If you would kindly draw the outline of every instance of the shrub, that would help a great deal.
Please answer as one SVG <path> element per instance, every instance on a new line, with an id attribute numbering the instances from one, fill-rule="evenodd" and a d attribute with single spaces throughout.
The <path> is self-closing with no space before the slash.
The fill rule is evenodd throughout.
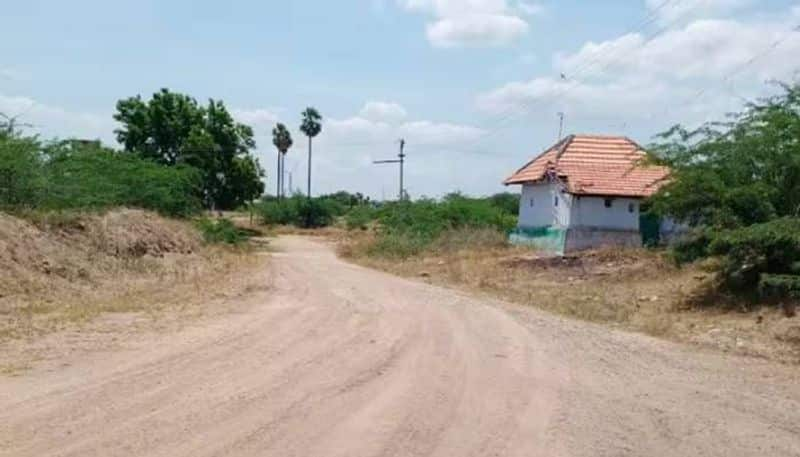
<path id="1" fill-rule="evenodd" d="M 8 136 L 0 138 L 0 207 L 17 212 L 28 210 L 59 211 L 70 210 L 100 210 L 120 206 L 126 206 L 154 210 L 164 215 L 185 217 L 196 213 L 200 208 L 199 191 L 199 176 L 195 169 L 184 167 L 166 167 L 123 153 L 118 153 L 95 144 L 84 144 L 72 141 L 43 145 L 34 139 Z"/>
<path id="2" fill-rule="evenodd" d="M 370 206 L 357 206 L 350 210 L 345 216 L 345 225 L 348 230 L 354 230 L 358 229 L 362 230 L 366 230 L 375 217 L 375 212 Z"/>
<path id="3" fill-rule="evenodd" d="M 277 200 L 263 201 L 257 205 L 257 210 L 263 223 L 267 225 L 292 225 L 302 228 L 320 228 L 332 225 L 337 208 L 336 204 L 325 199 L 309 199 L 300 195 L 279 201 Z"/>
<path id="4" fill-rule="evenodd" d="M 756 290 L 760 284 L 762 290 L 778 291 L 778 283 L 789 284 L 786 275 L 800 274 L 798 263 L 800 256 L 800 218 L 787 217 L 730 231 L 722 232 L 713 239 L 709 248 L 711 254 L 724 256 L 721 273 L 724 285 L 733 290 L 747 291 Z M 790 288 L 782 288 L 788 291 Z"/>
<path id="5" fill-rule="evenodd" d="M 297 219 L 296 206 L 289 201 L 281 201 L 273 200 L 262 202 L 256 206 L 256 210 L 263 224 L 268 225 L 289 225 L 294 223 Z"/>
<path id="6" fill-rule="evenodd" d="M 491 199 L 476 199 L 464 197 L 459 194 L 450 194 L 440 202 L 430 200 L 408 201 L 386 205 L 378 211 L 379 229 L 377 239 L 367 254 L 403 258 L 416 255 L 425 250 L 434 249 L 456 250 L 471 247 L 499 246 L 505 244 L 508 231 L 516 225 L 516 217 L 492 203 Z"/>
<path id="7" fill-rule="evenodd" d="M 197 220 L 196 225 L 206 242 L 216 244 L 221 243 L 233 245 L 238 245 L 246 239 L 245 235 L 241 230 L 237 228 L 231 220 L 224 218 L 216 220 L 205 218 Z"/>
<path id="8" fill-rule="evenodd" d="M 320 199 L 303 199 L 301 198 L 297 206 L 297 219 L 294 224 L 302 228 L 316 228 L 327 227 L 333 223 L 335 211 L 335 206 L 331 202 Z"/>

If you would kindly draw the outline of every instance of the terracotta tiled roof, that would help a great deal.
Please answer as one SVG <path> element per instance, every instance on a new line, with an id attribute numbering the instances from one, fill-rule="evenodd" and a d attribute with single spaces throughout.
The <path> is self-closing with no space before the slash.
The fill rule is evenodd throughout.
<path id="1" fill-rule="evenodd" d="M 646 154 L 639 145 L 626 137 L 621 137 L 586 135 L 572 135 L 543 152 L 505 181 L 507 185 L 541 182 L 550 179 L 557 179 L 564 183 L 568 192 L 578 195 L 645 197 L 651 196 L 664 184 L 670 172 L 668 168 L 643 164 Z"/>

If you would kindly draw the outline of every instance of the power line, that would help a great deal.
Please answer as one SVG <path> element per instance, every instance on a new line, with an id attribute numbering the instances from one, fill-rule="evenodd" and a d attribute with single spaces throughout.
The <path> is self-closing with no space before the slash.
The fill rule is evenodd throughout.
<path id="1" fill-rule="evenodd" d="M 614 63 L 616 56 L 621 50 L 617 45 L 617 49 L 612 48 L 605 52 L 597 53 L 590 59 L 578 67 L 573 75 L 562 74 L 562 79 L 570 81 L 564 89 L 549 96 L 548 99 L 557 99 L 567 94 L 579 86 L 580 82 L 578 78 L 582 76 L 608 55 L 612 55 L 599 70 L 604 70 Z M 511 108 L 507 110 L 505 115 L 501 116 L 493 129 L 473 144 L 477 145 L 498 134 L 503 125 L 528 114 L 535 105 L 544 101 L 539 98 L 522 103 L 522 108 Z M 677 5 L 686 0 L 666 0 L 652 10 L 644 20 L 638 26 L 628 30 L 622 36 L 637 32 L 641 32 L 644 28 L 658 20 L 658 13 L 670 4 Z M 646 39 L 639 47 L 642 47 L 650 43 L 655 39 L 668 31 L 674 25 L 683 19 L 678 16 Z"/>
<path id="2" fill-rule="evenodd" d="M 793 27 L 774 41 L 760 52 L 754 55 L 730 72 L 720 81 L 722 85 L 706 87 L 700 90 L 684 102 L 671 108 L 669 106 L 660 114 L 665 115 L 672 109 L 683 107 L 697 101 L 718 87 L 722 86 L 751 66 L 761 59 L 776 51 L 780 46 L 791 38 L 795 33 L 800 32 L 800 24 Z M 739 98 L 743 98 L 737 94 L 732 94 Z"/>

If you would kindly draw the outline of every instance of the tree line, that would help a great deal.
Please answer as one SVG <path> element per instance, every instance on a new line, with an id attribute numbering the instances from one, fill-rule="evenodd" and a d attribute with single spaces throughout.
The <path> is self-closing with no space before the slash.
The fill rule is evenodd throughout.
<path id="1" fill-rule="evenodd" d="M 222 210 L 234 209 L 263 196 L 265 172 L 254 154 L 256 146 L 252 127 L 235 121 L 222 101 L 211 99 L 203 105 L 191 96 L 162 89 L 147 100 L 138 95 L 118 101 L 113 117 L 120 125 L 114 132 L 121 149 L 108 148 L 97 141 L 71 140 L 42 140 L 37 136 L 24 134 L 19 128 L 26 126 L 13 117 L 0 116 L 0 209 L 54 209 L 95 208 L 126 205 L 154 209 L 170 215 L 187 215 L 202 208 Z M 300 130 L 309 137 L 309 170 L 308 193 L 311 193 L 311 141 L 322 131 L 321 116 L 315 108 L 309 108 L 302 112 Z M 281 178 L 283 158 L 292 145 L 291 135 L 283 124 L 278 124 L 273 131 L 273 141 L 279 152 L 279 167 L 276 177 Z"/>

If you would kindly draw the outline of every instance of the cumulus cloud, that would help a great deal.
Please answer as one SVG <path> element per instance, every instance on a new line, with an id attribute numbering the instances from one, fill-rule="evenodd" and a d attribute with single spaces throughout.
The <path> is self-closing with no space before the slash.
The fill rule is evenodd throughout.
<path id="1" fill-rule="evenodd" d="M 254 128 L 268 127 L 270 129 L 278 121 L 279 117 L 275 110 L 260 108 L 255 109 L 232 109 L 231 114 L 237 121 L 248 125 Z"/>
<path id="2" fill-rule="evenodd" d="M 528 24 L 519 17 L 507 15 L 496 15 L 476 14 L 474 15 L 463 15 L 441 19 L 427 26 L 427 36 L 430 42 L 438 47 L 479 46 L 498 46 L 510 43 L 527 32 Z"/>
<path id="3" fill-rule="evenodd" d="M 683 0 L 679 1 L 653 0 L 646 0 L 647 7 L 656 14 L 657 18 L 663 23 L 668 23 L 684 19 L 692 19 L 725 16 L 736 12 L 741 9 L 755 4 L 757 0 Z"/>
<path id="4" fill-rule="evenodd" d="M 717 99 L 730 99 L 731 93 L 738 97 L 754 97 L 764 90 L 766 81 L 771 79 L 790 80 L 795 76 L 795 57 L 800 51 L 800 33 L 790 20 L 774 19 L 746 22 L 729 19 L 711 19 L 697 20 L 649 40 L 641 34 L 630 34 L 600 43 L 589 42 L 575 53 L 554 56 L 552 75 L 543 75 L 527 81 L 512 82 L 478 96 L 477 103 L 482 110 L 492 113 L 529 112 L 533 109 L 563 110 L 574 116 L 617 118 L 628 116 L 645 117 L 677 107 L 704 120 L 711 115 L 721 115 L 730 105 Z M 694 96 L 720 90 L 725 91 L 715 97 L 699 98 Z"/>
<path id="5" fill-rule="evenodd" d="M 99 139 L 110 145 L 116 142 L 113 132 L 117 125 L 110 113 L 106 115 L 91 113 L 71 111 L 61 107 L 39 102 L 28 97 L 0 94 L 0 112 L 11 117 L 16 117 L 19 123 L 33 125 L 24 129 L 30 133 L 36 133 L 46 138 L 70 138 Z"/>
<path id="6" fill-rule="evenodd" d="M 326 122 L 325 127 L 327 136 L 326 140 L 332 145 L 359 145 L 357 146 L 388 144 L 402 137 L 411 143 L 422 146 L 455 146 L 476 140 L 485 133 L 482 129 L 471 126 L 452 123 L 423 120 L 392 123 L 356 116 L 343 119 L 330 119 Z"/>
<path id="7" fill-rule="evenodd" d="M 359 113 L 359 117 L 376 121 L 390 122 L 393 123 L 403 121 L 407 116 L 406 108 L 396 103 L 375 101 L 371 101 L 366 103 Z"/>
<path id="8" fill-rule="evenodd" d="M 21 72 L 11 68 L 0 68 L 0 80 L 15 81 L 22 81 L 27 79 L 26 75 Z"/>
<path id="9" fill-rule="evenodd" d="M 528 1 L 518 2 L 514 8 L 505 0 L 398 0 L 399 4 L 408 11 L 424 13 L 434 16 L 435 20 L 427 25 L 426 32 L 429 42 L 438 47 L 455 47 L 466 46 L 477 47 L 506 45 L 518 39 L 528 31 L 529 25 L 521 16 L 525 14 L 532 14 L 540 11 L 539 5 Z"/>

